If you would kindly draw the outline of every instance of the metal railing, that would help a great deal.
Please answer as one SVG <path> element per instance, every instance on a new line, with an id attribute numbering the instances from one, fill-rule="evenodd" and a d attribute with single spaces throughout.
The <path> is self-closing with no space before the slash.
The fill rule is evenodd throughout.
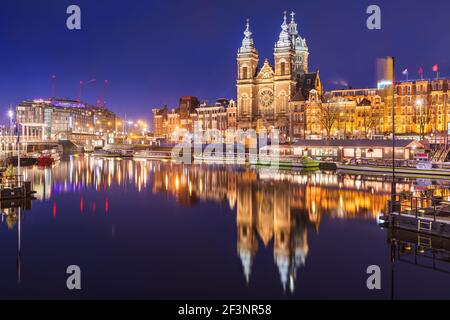
<path id="1" fill-rule="evenodd" d="M 0 189 L 1 190 L 8 188 L 20 188 L 24 187 L 24 179 L 23 175 L 14 175 L 9 178 L 4 176 L 1 180 Z"/>

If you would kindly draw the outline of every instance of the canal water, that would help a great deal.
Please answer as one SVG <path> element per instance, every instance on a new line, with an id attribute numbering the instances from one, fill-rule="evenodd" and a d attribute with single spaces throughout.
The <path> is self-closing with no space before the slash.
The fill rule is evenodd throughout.
<path id="1" fill-rule="evenodd" d="M 401 248 L 401 259 L 393 259 L 389 230 L 378 226 L 379 213 L 384 212 L 391 192 L 391 183 L 383 178 L 341 175 L 331 172 L 296 172 L 238 166 L 196 164 L 185 166 L 168 162 L 104 159 L 79 155 L 65 159 L 51 168 L 26 167 L 24 174 L 33 184 L 37 197 L 28 208 L 2 209 L 2 222 L 0 226 L 0 298 L 53 298 L 76 299 L 82 298 L 197 299 L 333 299 L 450 298 L 450 278 L 448 262 L 433 259 L 433 253 L 426 248 L 418 256 L 409 244 Z M 415 179 L 397 183 L 397 189 L 416 192 L 438 185 L 442 182 Z M 66 286 L 66 267 L 77 264 L 81 269 L 81 290 L 69 291 Z M 369 265 L 379 265 L 381 272 L 381 290 L 368 290 L 366 281 L 369 276 L 366 272 Z"/>

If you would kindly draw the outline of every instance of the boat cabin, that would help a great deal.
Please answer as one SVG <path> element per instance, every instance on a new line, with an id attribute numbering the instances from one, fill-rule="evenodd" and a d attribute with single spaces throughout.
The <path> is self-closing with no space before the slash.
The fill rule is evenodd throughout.
<path id="1" fill-rule="evenodd" d="M 309 156 L 314 159 L 326 161 L 342 161 L 354 159 L 365 159 L 388 160 L 392 160 L 392 140 L 373 140 L 365 139 L 363 140 L 301 140 L 292 145 L 266 146 L 260 149 L 261 152 L 290 156 Z M 414 160 L 417 153 L 424 153 L 424 146 L 419 142 L 415 140 L 395 140 L 395 159 L 402 160 Z"/>

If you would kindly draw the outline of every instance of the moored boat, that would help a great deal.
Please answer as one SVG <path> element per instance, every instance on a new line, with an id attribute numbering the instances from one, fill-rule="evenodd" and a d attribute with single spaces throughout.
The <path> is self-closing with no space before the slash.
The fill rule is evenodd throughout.
<path id="1" fill-rule="evenodd" d="M 202 153 L 200 154 L 194 154 L 193 158 L 197 161 L 210 162 L 219 162 L 224 163 L 222 162 L 243 164 L 245 163 L 247 158 L 246 154 L 242 153 Z"/>
<path id="2" fill-rule="evenodd" d="M 393 167 L 391 162 L 383 164 L 382 163 L 358 162 L 355 161 L 347 163 L 338 163 L 336 164 L 338 171 L 345 172 L 353 172 L 383 175 L 400 175 L 422 177 L 426 176 L 429 177 L 435 177 L 447 179 L 450 179 L 450 168 L 439 167 L 435 167 L 434 163 L 430 162 L 396 161 L 395 167 Z"/>
<path id="3" fill-rule="evenodd" d="M 42 155 L 37 158 L 37 165 L 43 167 L 50 166 L 54 163 L 54 159 L 49 155 Z"/>
<path id="4" fill-rule="evenodd" d="M 307 168 L 314 169 L 319 168 L 320 162 L 311 158 L 307 156 L 295 156 L 261 155 L 261 154 L 256 157 L 250 157 L 250 163 L 252 164 L 266 166 L 274 166 L 296 168 Z"/>
<path id="5" fill-rule="evenodd" d="M 97 157 L 114 158 L 122 157 L 122 155 L 120 152 L 116 151 L 105 150 L 99 149 L 101 150 L 95 150 L 93 153 L 94 156 Z"/>
<path id="6" fill-rule="evenodd" d="M 60 154 L 54 149 L 50 150 L 43 150 L 42 152 L 35 154 L 36 162 L 37 166 L 50 166 L 54 163 L 60 160 Z"/>
<path id="7" fill-rule="evenodd" d="M 172 155 L 171 151 L 166 151 L 146 150 L 139 150 L 141 151 L 136 151 L 133 155 L 134 158 L 139 159 L 147 159 L 164 160 L 168 160 L 172 159 Z"/>

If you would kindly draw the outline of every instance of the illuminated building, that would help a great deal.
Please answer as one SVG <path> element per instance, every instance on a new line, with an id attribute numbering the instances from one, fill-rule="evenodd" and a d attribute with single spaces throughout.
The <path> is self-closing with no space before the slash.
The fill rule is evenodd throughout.
<path id="1" fill-rule="evenodd" d="M 48 100 L 36 99 L 21 102 L 16 108 L 16 113 L 17 121 L 20 126 L 21 141 L 53 141 L 61 139 L 69 139 L 78 142 L 84 143 L 90 140 L 97 139 L 95 136 L 96 132 L 109 132 L 113 133 L 116 129 L 118 117 L 110 110 L 93 106 L 77 101 L 66 99 L 54 99 Z"/>
<path id="2" fill-rule="evenodd" d="M 37 99 L 35 100 L 29 100 L 21 102 L 16 108 L 16 112 L 17 122 L 20 123 L 22 139 L 26 141 L 48 141 L 62 139 L 76 139 L 88 135 L 92 135 L 92 130 L 94 123 L 93 113 L 88 107 L 88 105 L 71 100 L 63 99 L 57 99 L 47 100 Z"/>
<path id="3" fill-rule="evenodd" d="M 448 107 L 449 96 L 448 91 L 450 80 L 445 79 L 402 81 L 395 84 L 394 100 L 395 104 L 395 130 L 397 135 L 415 135 L 419 140 L 425 136 L 432 140 L 442 143 L 444 134 L 448 129 L 448 123 L 450 119 L 450 111 Z M 392 97 L 383 95 L 383 89 L 357 89 L 335 90 L 331 91 L 330 104 L 335 107 L 331 110 L 335 113 L 331 135 L 335 137 L 363 138 L 389 134 L 392 132 Z M 320 121 L 311 115 L 319 114 L 321 105 L 309 111 L 310 116 L 305 117 L 311 134 L 326 136 L 326 133 Z"/>
<path id="4" fill-rule="evenodd" d="M 161 137 L 176 140 L 187 132 L 205 132 L 208 130 L 217 130 L 222 134 L 226 129 L 236 127 L 236 105 L 234 101 L 222 98 L 217 100 L 213 106 L 206 103 L 199 104 L 197 97 L 187 96 L 180 98 L 180 106 L 171 110 L 166 106 L 162 108 L 156 108 L 152 110 L 153 114 L 154 134 L 157 137 Z"/>
<path id="5" fill-rule="evenodd" d="M 309 52 L 305 39 L 300 36 L 297 30 L 297 24 L 295 20 L 295 13 L 291 13 L 291 19 L 288 25 L 285 12 L 278 40 L 274 48 L 274 66 L 270 65 L 269 60 L 265 59 L 262 67 L 258 68 L 259 56 L 253 40 L 248 19 L 241 46 L 238 51 L 237 58 L 238 73 L 237 78 L 237 120 L 239 128 L 246 129 L 256 129 L 264 127 L 269 130 L 275 128 L 285 134 L 289 132 L 289 128 L 299 126 L 293 123 L 290 114 L 290 103 L 294 100 L 303 101 L 307 100 L 311 90 L 316 90 L 320 98 L 322 94 L 322 87 L 318 71 L 313 73 L 308 73 L 308 62 Z M 298 103 L 294 106 L 298 107 Z"/>

